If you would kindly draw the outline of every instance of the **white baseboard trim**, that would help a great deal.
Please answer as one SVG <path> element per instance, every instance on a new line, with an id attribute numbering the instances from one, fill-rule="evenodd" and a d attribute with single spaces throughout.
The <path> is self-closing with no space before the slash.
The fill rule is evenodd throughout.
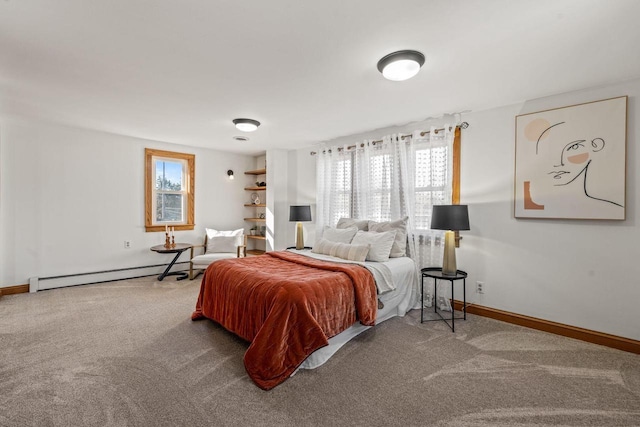
<path id="1" fill-rule="evenodd" d="M 29 292 L 34 293 L 41 290 L 45 290 L 71 286 L 83 285 L 135 278 L 154 275 L 160 275 L 165 269 L 168 264 L 134 267 L 109 270 L 103 271 L 72 274 L 47 277 L 31 277 L 29 280 Z M 175 263 L 171 271 L 188 271 L 189 261 Z"/>

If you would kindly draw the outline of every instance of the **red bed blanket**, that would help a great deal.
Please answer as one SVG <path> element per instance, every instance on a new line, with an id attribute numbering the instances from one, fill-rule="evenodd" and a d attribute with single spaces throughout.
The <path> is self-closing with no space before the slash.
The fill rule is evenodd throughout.
<path id="1" fill-rule="evenodd" d="M 221 260 L 211 264 L 204 274 L 198 299 L 191 319 L 209 318 L 251 343 L 244 357 L 245 368 L 252 379 L 259 387 L 268 390 L 285 381 L 312 352 L 328 344 L 328 339 L 349 327 L 358 320 L 365 325 L 374 325 L 377 313 L 376 288 L 372 274 L 365 268 L 356 264 L 341 264 L 322 261 L 282 250 L 255 257 Z"/>

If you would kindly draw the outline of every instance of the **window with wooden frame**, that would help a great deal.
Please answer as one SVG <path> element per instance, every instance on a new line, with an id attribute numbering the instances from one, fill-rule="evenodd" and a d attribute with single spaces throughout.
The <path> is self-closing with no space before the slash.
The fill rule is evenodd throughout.
<path id="1" fill-rule="evenodd" d="M 194 230 L 195 220 L 195 155 L 183 153 L 145 148 L 145 227 L 147 232 L 164 231 L 166 226 L 175 227 L 175 230 Z"/>

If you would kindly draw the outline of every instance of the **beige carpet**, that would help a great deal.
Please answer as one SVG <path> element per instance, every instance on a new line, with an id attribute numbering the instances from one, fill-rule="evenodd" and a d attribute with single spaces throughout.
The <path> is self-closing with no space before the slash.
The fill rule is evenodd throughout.
<path id="1" fill-rule="evenodd" d="M 200 280 L 179 282 L 152 278 L 139 279 L 0 297 L 0 426 L 248 426 L 253 425 L 276 426 L 302 425 L 421 426 L 640 426 L 640 356 L 470 315 L 466 322 L 458 321 L 455 335 L 441 322 L 419 324 L 419 312 L 387 321 L 350 342 L 325 365 L 313 371 L 302 371 L 268 393 L 256 387 L 245 373 L 241 358 L 248 345 L 209 321 L 190 321 Z"/>

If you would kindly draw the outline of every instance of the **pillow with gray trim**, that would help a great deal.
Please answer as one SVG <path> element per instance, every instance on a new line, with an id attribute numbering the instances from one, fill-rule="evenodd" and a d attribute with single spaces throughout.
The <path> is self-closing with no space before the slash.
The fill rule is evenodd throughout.
<path id="1" fill-rule="evenodd" d="M 382 232 L 394 230 L 397 230 L 394 243 L 391 250 L 390 257 L 401 257 L 406 256 L 407 236 L 407 230 L 408 216 L 398 220 L 382 222 L 368 221 L 368 227 L 369 231 Z"/>
<path id="2" fill-rule="evenodd" d="M 374 261 L 383 262 L 388 261 L 392 246 L 394 242 L 396 234 L 396 230 L 390 230 L 392 231 L 380 232 L 372 232 L 358 231 L 352 240 L 352 244 L 357 245 L 364 245 L 368 244 L 371 246 L 366 259 L 369 261 Z"/>
<path id="3" fill-rule="evenodd" d="M 334 242 L 321 238 L 315 244 L 311 251 L 311 252 L 315 253 L 328 255 L 341 258 L 347 260 L 364 262 L 370 249 L 370 245 L 357 245 L 335 242 Z"/>
<path id="4" fill-rule="evenodd" d="M 368 231 L 368 220 L 364 220 L 348 218 L 340 218 L 336 226 L 336 227 L 341 229 L 348 228 L 355 226 L 359 230 Z"/>
<path id="5" fill-rule="evenodd" d="M 323 232 L 322 238 L 330 241 L 342 243 L 351 243 L 354 236 L 358 230 L 356 227 L 351 227 L 343 229 L 333 228 L 326 226 Z"/>

